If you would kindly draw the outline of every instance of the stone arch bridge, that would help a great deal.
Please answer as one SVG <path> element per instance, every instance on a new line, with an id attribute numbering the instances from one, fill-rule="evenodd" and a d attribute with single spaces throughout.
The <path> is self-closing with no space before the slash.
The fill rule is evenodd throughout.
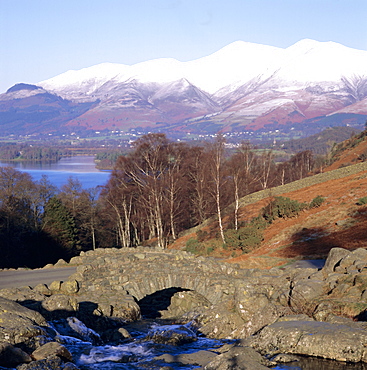
<path id="1" fill-rule="evenodd" d="M 230 316 L 234 312 L 243 320 L 258 316 L 258 312 L 269 311 L 277 315 L 279 310 L 274 306 L 273 301 L 282 306 L 288 304 L 287 297 L 289 293 L 290 285 L 289 275 L 280 269 L 274 269 L 267 271 L 256 269 L 241 269 L 238 265 L 226 263 L 212 258 L 193 255 L 184 251 L 140 247 L 123 249 L 102 249 L 86 252 L 77 257 L 71 258 L 70 265 L 77 265 L 77 272 L 69 277 L 68 283 L 77 282 L 78 290 L 74 296 L 81 305 L 94 305 L 93 314 L 130 320 L 138 317 L 149 305 L 150 300 L 155 307 L 150 311 L 159 313 L 159 315 L 146 317 L 160 317 L 161 311 L 170 310 L 171 298 L 175 292 L 167 299 L 168 291 L 176 287 L 176 292 L 184 291 L 193 291 L 194 293 L 178 295 L 180 299 L 185 296 L 196 296 L 200 301 L 200 296 L 209 302 L 210 306 L 225 310 Z M 156 309 L 164 299 L 170 302 L 163 308 Z M 152 296 L 158 292 L 158 298 Z"/>
<path id="2" fill-rule="evenodd" d="M 238 265 L 226 263 L 213 258 L 197 256 L 185 251 L 138 247 L 139 248 L 113 249 L 98 249 L 94 251 L 83 252 L 80 256 L 72 258 L 70 264 L 78 265 L 76 273 L 69 278 L 78 281 L 80 294 L 90 300 L 101 302 L 105 298 L 106 303 L 113 306 L 119 304 L 118 300 L 124 298 L 128 295 L 135 301 L 140 301 L 145 297 L 166 289 L 173 288 L 195 291 L 204 297 L 213 305 L 229 302 L 240 306 L 246 304 L 251 306 L 251 297 L 260 295 L 266 300 L 274 297 L 283 291 L 289 289 L 289 281 L 281 277 L 283 273 L 280 269 L 273 269 L 267 272 L 255 269 L 242 269 Z"/>
<path id="3" fill-rule="evenodd" d="M 156 248 L 141 248 L 111 249 L 102 249 L 86 252 L 71 260 L 69 264 L 78 264 L 77 273 L 71 277 L 79 282 L 82 293 L 111 290 L 118 292 L 123 290 L 139 300 L 158 291 L 175 287 L 187 290 L 195 291 L 203 296 L 213 304 L 221 302 L 226 296 L 233 295 L 236 289 L 236 282 L 253 275 L 253 270 L 244 270 L 233 264 L 221 262 L 213 258 L 198 257 L 184 251 L 172 250 L 163 250 Z"/>

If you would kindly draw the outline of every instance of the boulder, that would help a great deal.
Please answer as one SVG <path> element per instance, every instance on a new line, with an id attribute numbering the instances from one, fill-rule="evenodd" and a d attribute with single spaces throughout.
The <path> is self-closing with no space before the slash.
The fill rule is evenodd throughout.
<path id="1" fill-rule="evenodd" d="M 277 321 L 281 317 L 286 314 L 288 314 L 292 311 L 273 303 L 269 302 L 269 304 L 261 308 L 254 314 L 240 327 L 239 327 L 232 332 L 232 338 L 246 338 L 254 334 L 264 327 Z"/>
<path id="2" fill-rule="evenodd" d="M 343 248 L 332 248 L 329 253 L 322 271 L 325 277 L 329 274 L 336 271 L 335 270 L 336 266 L 340 263 L 343 258 L 347 256 L 350 252 L 347 250 Z"/>
<path id="3" fill-rule="evenodd" d="M 68 317 L 66 320 L 73 333 L 73 337 L 74 336 L 84 341 L 90 342 L 94 344 L 99 344 L 101 343 L 101 339 L 98 333 L 97 333 L 93 330 L 89 328 L 81 321 L 75 317 Z"/>
<path id="4" fill-rule="evenodd" d="M 232 346 L 228 351 L 223 353 L 219 355 L 212 361 L 203 368 L 206 370 L 267 370 L 269 365 L 271 365 L 269 361 L 264 358 L 257 352 L 253 349 L 249 347 L 245 346 Z"/>
<path id="5" fill-rule="evenodd" d="M 141 318 L 141 314 L 139 305 L 136 302 L 133 296 L 124 293 L 122 294 L 117 294 L 117 292 L 111 292 L 111 296 L 109 298 L 109 303 L 112 307 L 111 317 L 119 321 L 124 322 L 130 322 L 135 321 Z"/>
<path id="6" fill-rule="evenodd" d="M 22 306 L 19 303 L 0 297 L 0 320 L 1 324 L 0 337 L 0 342 L 7 342 L 13 345 L 23 343 L 36 336 L 43 336 L 48 337 L 47 330 L 46 331 L 48 325 L 44 317 L 39 313 Z"/>
<path id="7" fill-rule="evenodd" d="M 197 336 L 191 329 L 186 326 L 182 325 L 170 325 L 166 326 L 160 326 L 159 329 L 153 329 L 149 331 L 146 337 L 147 340 L 151 340 L 156 343 L 159 343 L 175 345 L 180 345 L 193 342 L 197 340 Z"/>
<path id="8" fill-rule="evenodd" d="M 194 310 L 183 315 L 180 321 L 185 322 L 189 322 L 204 335 L 209 338 L 224 339 L 235 338 L 239 329 L 243 328 L 244 322 L 237 312 L 231 311 L 221 304 L 217 304 L 208 308 L 204 307 L 196 307 Z"/>
<path id="9" fill-rule="evenodd" d="M 48 296 L 52 294 L 51 290 L 48 288 L 46 284 L 37 284 L 33 289 L 33 291 L 41 294 L 45 296 Z"/>
<path id="10" fill-rule="evenodd" d="M 294 311 L 299 312 L 308 313 L 312 313 L 317 305 L 314 301 L 318 298 L 325 295 L 327 289 L 323 280 L 306 279 L 297 281 L 293 288 L 291 292 L 291 296 L 290 303 Z"/>
<path id="11" fill-rule="evenodd" d="M 45 297 L 43 294 L 38 292 L 27 286 L 19 288 L 14 288 L 4 289 L 0 290 L 0 297 L 13 301 L 18 302 L 22 302 L 22 306 L 23 306 L 35 311 L 39 311 L 41 303 Z"/>
<path id="12" fill-rule="evenodd" d="M 118 344 L 122 342 L 125 342 L 132 339 L 131 335 L 130 334 L 126 329 L 121 327 L 122 328 L 114 329 L 110 329 L 102 332 L 101 336 L 104 342 L 106 342 Z"/>
<path id="13" fill-rule="evenodd" d="M 202 367 L 206 365 L 215 358 L 218 357 L 216 353 L 209 351 L 202 350 L 197 352 L 185 354 L 172 355 L 170 354 L 164 354 L 153 359 L 157 361 L 162 360 L 167 363 L 177 363 L 185 365 L 201 366 Z"/>
<path id="14" fill-rule="evenodd" d="M 60 288 L 63 293 L 66 294 L 74 294 L 78 292 L 79 290 L 79 284 L 77 280 L 69 280 L 67 281 L 62 283 Z"/>
<path id="15" fill-rule="evenodd" d="M 75 316 L 75 313 L 78 311 L 79 307 L 78 301 L 75 297 L 71 297 L 67 295 L 61 294 L 56 294 L 46 297 L 42 302 L 42 306 L 43 312 L 46 317 L 50 319 L 65 317 L 71 316 Z"/>
<path id="16" fill-rule="evenodd" d="M 32 361 L 32 358 L 25 352 L 20 349 L 13 346 L 9 343 L 3 342 L 5 343 L 0 343 L 0 366 L 9 367 L 14 367 L 20 364 L 24 363 L 28 363 Z"/>
<path id="17" fill-rule="evenodd" d="M 49 286 L 50 291 L 54 292 L 52 293 L 56 292 L 56 293 L 60 291 L 61 289 L 62 281 L 60 281 L 56 280 L 58 281 L 53 281 Z"/>
<path id="18" fill-rule="evenodd" d="M 59 343 L 55 342 L 49 342 L 39 348 L 32 353 L 32 357 L 36 360 L 40 360 L 48 358 L 54 356 L 60 357 L 63 361 L 73 361 L 72 356 L 66 347 Z"/>
<path id="19" fill-rule="evenodd" d="M 347 271 L 348 271 L 352 265 L 354 270 L 363 269 L 367 262 L 367 250 L 362 248 L 359 248 L 349 253 L 340 261 L 339 265 L 342 272 Z M 355 267 L 359 264 L 359 268 Z"/>
<path id="20" fill-rule="evenodd" d="M 168 319 L 173 319 L 180 318 L 184 314 L 191 311 L 197 307 L 210 307 L 211 303 L 204 297 L 198 293 L 194 291 L 181 291 L 183 292 L 178 292 L 174 294 L 171 298 L 171 302 L 167 310 L 160 311 L 161 315 L 161 318 Z"/>
<path id="21" fill-rule="evenodd" d="M 25 340 L 24 342 L 18 344 L 19 347 L 25 350 L 29 353 L 30 353 L 40 347 L 53 340 L 53 339 L 56 334 L 56 332 L 51 328 L 45 328 L 45 332 L 46 331 L 48 335 L 40 335 L 34 336 Z"/>
<path id="22" fill-rule="evenodd" d="M 34 361 L 28 364 L 23 364 L 17 367 L 17 370 L 63 370 L 65 369 L 65 365 L 61 359 L 60 357 L 54 356 L 46 359 L 45 359 Z M 70 368 L 68 369 L 72 369 L 76 370 L 78 368 Z"/>
<path id="23" fill-rule="evenodd" d="M 244 342 L 263 354 L 272 355 L 283 353 L 312 356 L 347 362 L 367 362 L 367 349 L 365 345 L 367 342 L 367 330 L 365 330 L 363 325 L 353 325 L 332 323 L 315 321 L 283 321 L 272 324 L 266 327 L 256 335 L 245 340 Z"/>
<path id="24" fill-rule="evenodd" d="M 299 358 L 298 357 L 294 355 L 284 354 L 279 354 L 273 357 L 272 360 L 273 361 L 277 363 L 281 363 L 298 362 L 299 360 Z"/>
<path id="25" fill-rule="evenodd" d="M 253 279 L 248 279 L 244 281 L 237 282 L 235 297 L 235 309 L 243 321 L 243 324 L 235 329 L 234 338 L 245 338 L 255 333 L 265 326 L 274 322 L 280 317 L 289 312 L 287 308 L 277 303 L 283 300 L 283 294 L 288 293 L 289 282 L 285 282 L 280 277 L 278 284 L 273 277 L 266 276 L 262 277 L 261 276 Z M 279 283 L 285 283 L 282 288 Z"/>

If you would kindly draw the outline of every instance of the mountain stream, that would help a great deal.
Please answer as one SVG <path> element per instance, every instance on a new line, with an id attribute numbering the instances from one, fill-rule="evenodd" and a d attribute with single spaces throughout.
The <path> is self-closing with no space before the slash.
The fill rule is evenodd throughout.
<path id="1" fill-rule="evenodd" d="M 60 341 L 66 346 L 71 353 L 77 366 L 82 370 L 92 370 L 96 369 L 101 370 L 144 370 L 148 369 L 152 370 L 201 369 L 200 365 L 192 362 L 188 364 L 184 364 L 179 362 L 165 362 L 165 358 L 171 360 L 185 354 L 192 354 L 199 351 L 215 351 L 225 344 L 235 343 L 235 340 L 218 340 L 205 338 L 196 332 L 197 340 L 179 345 L 174 345 L 157 343 L 149 339 L 149 334 L 155 331 L 160 331 L 168 329 L 176 330 L 178 326 L 164 320 L 154 319 L 147 319 L 127 325 L 126 327 L 132 338 L 119 345 L 93 345 L 91 341 L 81 340 L 70 336 L 64 335 L 59 336 Z M 299 356 L 299 361 L 276 366 L 271 369 L 280 370 L 367 370 L 367 364 L 362 363 L 356 364 L 349 364 L 333 361 L 321 359 L 303 357 Z M 60 324 L 54 321 L 53 325 L 56 330 L 60 332 Z M 184 325 L 189 331 L 194 330 L 188 325 Z M 86 328 L 80 328 L 82 331 Z"/>

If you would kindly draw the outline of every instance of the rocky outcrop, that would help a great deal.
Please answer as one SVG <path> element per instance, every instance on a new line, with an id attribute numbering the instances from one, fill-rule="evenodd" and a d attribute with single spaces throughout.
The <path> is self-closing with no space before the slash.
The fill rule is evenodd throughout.
<path id="1" fill-rule="evenodd" d="M 218 356 L 214 352 L 202 350 L 197 352 L 192 353 L 175 355 L 166 354 L 153 358 L 157 361 L 162 361 L 166 363 L 177 363 L 181 365 L 189 365 L 202 366 L 202 367 L 206 365 L 215 358 Z M 168 367 L 167 370 L 172 368 Z M 163 369 L 165 368 L 160 368 Z"/>
<path id="2" fill-rule="evenodd" d="M 269 365 L 275 365 L 263 357 L 251 347 L 235 345 L 226 347 L 222 351 L 224 352 L 219 355 L 212 361 L 203 368 L 206 370 L 267 370 Z"/>
<path id="3" fill-rule="evenodd" d="M 156 361 L 162 361 L 169 364 L 174 363 L 179 365 L 177 366 L 190 365 L 201 366 L 202 369 L 211 370 L 265 370 L 277 363 L 268 360 L 257 352 L 252 348 L 239 343 L 232 345 L 225 345 L 222 347 L 212 351 L 206 351 L 202 350 L 193 353 L 176 355 L 164 354 L 153 359 Z M 161 367 L 161 369 L 165 369 L 165 367 Z M 167 367 L 167 369 L 171 369 L 171 367 Z"/>
<path id="4" fill-rule="evenodd" d="M 17 369 L 26 370 L 49 369 L 67 369 L 66 364 L 73 359 L 70 352 L 62 345 L 54 341 L 56 333 L 49 325 L 44 317 L 38 312 L 29 309 L 13 301 L 0 297 L 0 366 L 9 367 L 18 366 Z M 71 370 L 73 365 L 71 364 L 67 366 Z"/>
<path id="5" fill-rule="evenodd" d="M 69 363 L 64 363 L 60 357 L 56 356 L 50 356 L 50 357 L 40 360 L 30 362 L 32 363 L 19 365 L 16 370 L 80 370 L 77 366 L 72 363 L 68 362 Z"/>
<path id="6" fill-rule="evenodd" d="M 15 347 L 9 343 L 5 342 L 1 342 L 3 343 L 0 343 L 0 366 L 9 367 L 14 367 L 20 364 L 24 363 L 28 363 L 32 361 L 32 359 L 30 355 L 23 351 L 19 348 Z"/>
<path id="7" fill-rule="evenodd" d="M 52 356 L 56 356 L 67 362 L 69 361 L 73 361 L 72 355 L 70 353 L 66 348 L 66 347 L 57 342 L 49 342 L 32 352 L 32 358 L 35 360 L 41 360 L 46 359 Z"/>
<path id="8" fill-rule="evenodd" d="M 97 344 L 102 340 L 127 341 L 130 333 L 121 332 L 125 323 L 137 320 L 141 317 L 139 301 L 150 294 L 175 288 L 177 293 L 172 293 L 165 309 L 159 311 L 163 318 L 173 318 L 184 324 L 189 322 L 199 333 L 211 338 L 227 338 L 248 340 L 246 347 L 251 346 L 262 353 L 273 354 L 285 353 L 324 357 L 340 361 L 367 362 L 364 346 L 367 341 L 367 327 L 357 320 L 365 320 L 367 316 L 367 251 L 361 248 L 351 252 L 340 248 L 332 248 L 323 268 L 297 268 L 290 266 L 265 271 L 257 269 L 247 270 L 209 258 L 196 257 L 182 251 L 164 251 L 152 248 L 139 248 L 132 250 L 102 250 L 90 251 L 72 259 L 71 263 L 78 265 L 77 272 L 64 282 L 57 281 L 49 285 L 0 290 L 0 295 L 11 300 L 0 298 L 0 319 L 6 323 L 0 333 L 0 341 L 19 348 L 29 354 L 49 342 L 56 342 L 56 335 L 48 325 L 46 319 L 58 318 L 64 327 L 56 329 L 67 336 L 73 328 L 73 335 Z M 321 349 L 323 343 L 333 343 L 326 350 Z M 75 328 L 83 331 L 78 334 Z"/>
<path id="9" fill-rule="evenodd" d="M 198 307 L 182 316 L 181 320 L 183 323 L 190 322 L 200 333 L 209 338 L 225 339 L 226 338 L 231 339 L 235 338 L 235 334 L 238 329 L 243 327 L 244 323 L 240 316 L 235 312 L 224 305 L 216 304 L 218 305 L 213 305 L 208 308 L 204 306 Z"/>
<path id="10" fill-rule="evenodd" d="M 1 326 L 0 335 L 0 343 L 8 343 L 12 345 L 17 345 L 22 344 L 27 349 L 32 349 L 32 341 L 34 342 L 35 338 L 41 342 L 47 342 L 50 338 L 48 331 L 48 323 L 40 313 L 29 309 L 13 301 L 0 297 L 0 322 Z"/>
<path id="11" fill-rule="evenodd" d="M 162 319 L 179 319 L 185 314 L 199 307 L 207 308 L 211 307 L 211 303 L 206 298 L 194 291 L 181 291 L 183 292 L 178 292 L 173 295 L 170 300 L 170 305 L 165 310 L 160 311 Z"/>
<path id="12" fill-rule="evenodd" d="M 182 325 L 178 325 L 174 326 L 170 325 L 171 326 L 161 326 L 157 329 L 153 329 L 147 334 L 146 340 L 151 340 L 156 343 L 170 344 L 175 346 L 193 342 L 197 340 L 197 336 L 189 327 Z"/>
<path id="13" fill-rule="evenodd" d="M 313 321 L 281 321 L 270 325 L 265 328 L 258 334 L 248 339 L 246 343 L 262 354 L 273 355 L 281 353 L 288 353 L 302 355 L 313 356 L 347 362 L 367 362 L 367 325 L 357 323 L 343 324 Z"/>

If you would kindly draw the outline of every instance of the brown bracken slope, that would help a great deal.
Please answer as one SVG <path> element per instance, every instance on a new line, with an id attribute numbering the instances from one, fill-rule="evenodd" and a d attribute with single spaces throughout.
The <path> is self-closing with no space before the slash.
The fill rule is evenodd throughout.
<path id="1" fill-rule="evenodd" d="M 214 256 L 224 258 L 229 262 L 237 263 L 246 268 L 261 268 L 265 269 L 290 263 L 296 260 L 325 258 L 331 248 L 336 247 L 341 247 L 351 250 L 361 247 L 367 249 L 367 206 L 356 205 L 359 199 L 367 196 L 367 162 L 358 163 L 344 168 L 345 164 L 355 163 L 360 154 L 366 152 L 367 146 L 367 140 L 363 140 L 358 146 L 343 154 L 338 161 L 328 168 L 322 173 L 284 186 L 253 194 L 242 199 L 241 216 L 241 221 L 247 221 L 258 214 L 262 207 L 267 204 L 272 196 L 279 195 L 303 202 L 309 202 L 317 196 L 320 195 L 326 199 L 320 207 L 303 211 L 298 217 L 287 219 L 278 219 L 266 229 L 264 240 L 259 248 L 247 254 L 243 254 L 234 258 L 229 258 L 230 254 L 227 250 L 217 251 Z M 174 243 L 173 248 L 184 248 L 186 241 L 191 237 L 196 237 L 195 231 L 186 234 Z"/>

